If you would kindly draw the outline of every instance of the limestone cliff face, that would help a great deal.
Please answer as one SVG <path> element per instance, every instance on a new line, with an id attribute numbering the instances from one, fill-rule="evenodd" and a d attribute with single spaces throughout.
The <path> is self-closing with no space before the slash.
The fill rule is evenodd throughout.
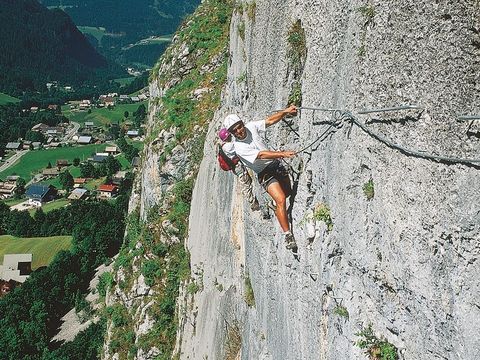
<path id="1" fill-rule="evenodd" d="M 202 162 L 193 193 L 187 247 L 191 255 L 192 277 L 203 287 L 180 300 L 181 320 L 177 347 L 183 359 L 211 359 L 234 358 L 239 343 L 241 359 L 363 359 L 369 356 L 354 343 L 363 337 L 355 335 L 371 324 L 374 336 L 396 346 L 400 359 L 476 359 L 480 351 L 479 253 L 480 249 L 480 168 L 458 163 L 440 163 L 408 155 L 389 147 L 344 120 L 331 128 L 324 140 L 291 161 L 297 187 L 292 210 L 293 230 L 300 248 L 298 261 L 285 249 L 275 217 L 267 220 L 246 206 L 234 177 L 216 166 L 214 140 L 224 114 L 235 111 L 248 120 L 264 119 L 271 111 L 285 107 L 295 85 L 301 85 L 302 106 L 347 110 L 373 131 L 405 147 L 450 157 L 480 159 L 479 123 L 466 130 L 469 123 L 456 120 L 458 115 L 480 114 L 480 9 L 477 1 L 373 1 L 369 3 L 354 1 L 309 1 L 259 0 L 237 7 L 230 26 L 230 66 L 222 105 L 209 129 Z M 294 131 L 282 123 L 268 130 L 268 140 L 273 148 L 302 149 L 327 130 L 333 113 L 303 110 L 299 116 L 291 120 Z M 307 57 L 296 63 L 290 50 L 292 32 L 296 24 L 305 32 Z M 406 105 L 417 104 L 425 109 L 361 115 L 358 110 Z M 244 300 L 249 277 L 256 305 L 248 306 Z"/>
<path id="2" fill-rule="evenodd" d="M 107 319 L 107 332 L 102 354 L 102 359 L 167 359 L 178 355 L 179 349 L 175 349 L 178 321 L 186 310 L 176 306 L 180 291 L 191 293 L 202 286 L 190 276 L 189 256 L 184 247 L 184 242 L 188 229 L 188 217 L 193 186 L 203 154 L 203 148 L 208 127 L 220 103 L 220 94 L 227 75 L 228 37 L 232 7 L 231 3 L 218 0 L 209 0 L 203 2 L 194 14 L 186 20 L 174 37 L 172 43 L 153 70 L 151 76 L 150 91 L 152 98 L 149 107 L 145 146 L 141 158 L 141 165 L 137 172 L 132 196 L 130 200 L 126 236 L 122 247 L 113 265 L 114 276 L 108 283 L 109 290 L 105 298 L 104 315 Z"/>
<path id="3" fill-rule="evenodd" d="M 176 307 L 178 326 L 175 354 L 182 359 L 374 359 L 380 349 L 390 353 L 382 358 L 475 360 L 480 352 L 479 254 L 480 250 L 480 187 L 478 163 L 440 163 L 393 149 L 348 121 L 348 113 L 372 131 L 404 147 L 453 158 L 480 159 L 480 124 L 456 120 L 458 116 L 480 114 L 480 10 L 478 1 L 359 1 L 277 0 L 236 1 L 230 26 L 227 86 L 218 70 L 225 64 L 225 53 L 211 40 L 222 36 L 221 31 L 206 39 L 200 31 L 212 27 L 205 18 L 229 2 L 205 0 L 198 20 L 185 23 L 185 32 L 175 38 L 173 49 L 162 58 L 152 81 L 148 141 L 131 205 L 146 221 L 154 212 L 158 221 L 146 225 L 155 236 L 129 228 L 130 246 L 119 257 L 116 284 L 107 298 L 112 313 L 128 312 L 127 320 L 111 320 L 104 358 L 122 358 L 122 354 L 145 360 L 171 353 L 164 339 L 165 332 L 158 327 L 165 280 L 159 280 L 156 275 L 172 264 L 152 243 L 178 244 L 182 237 L 171 211 L 179 200 L 170 194 L 178 182 L 196 176 L 185 245 L 190 253 L 191 279 L 183 281 Z M 290 162 L 296 193 L 292 201 L 292 227 L 300 249 L 297 260 L 285 249 L 275 217 L 266 220 L 261 213 L 250 211 L 232 174 L 220 170 L 216 163 L 215 136 L 226 113 L 237 112 L 248 121 L 262 119 L 291 100 L 306 106 L 339 110 L 335 112 L 303 109 L 298 116 L 267 130 L 271 148 L 306 149 Z M 192 126 L 186 128 L 176 105 L 183 102 L 211 111 Z M 406 105 L 418 105 L 424 110 L 404 110 L 385 113 L 359 114 L 360 110 Z M 196 38 L 198 47 L 184 43 L 185 33 Z M 204 135 L 206 140 L 200 167 L 196 162 Z M 216 109 L 218 88 L 223 90 L 220 109 Z M 206 59 L 201 57 L 217 46 L 220 50 Z M 124 325 L 133 324 L 126 340 Z M 355 343 L 368 338 L 363 350 Z M 255 188 L 264 206 L 262 190 Z M 224 13 L 215 20 L 228 21 Z M 308 147 L 316 138 L 324 139 Z M 176 117 L 168 115 L 169 106 Z"/>

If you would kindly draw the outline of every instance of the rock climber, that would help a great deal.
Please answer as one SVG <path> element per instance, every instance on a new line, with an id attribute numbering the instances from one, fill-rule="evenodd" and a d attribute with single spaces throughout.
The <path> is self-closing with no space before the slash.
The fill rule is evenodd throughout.
<path id="1" fill-rule="evenodd" d="M 265 120 L 253 121 L 245 124 L 237 114 L 229 114 L 224 121 L 224 127 L 236 138 L 233 143 L 234 151 L 244 165 L 253 170 L 257 175 L 259 182 L 273 199 L 276 204 L 275 214 L 283 231 L 286 248 L 292 250 L 295 254 L 298 248 L 293 235 L 290 229 L 287 212 L 286 203 L 286 199 L 291 193 L 291 185 L 289 176 L 287 171 L 279 160 L 285 158 L 291 158 L 297 154 L 293 151 L 275 151 L 269 150 L 265 144 L 261 135 L 265 133 L 267 127 L 275 124 L 288 115 L 296 115 L 297 109 L 293 104 L 291 106 L 270 116 Z"/>
<path id="2" fill-rule="evenodd" d="M 259 202 L 254 194 L 253 190 L 253 186 L 252 179 L 249 173 L 247 168 L 241 163 L 233 161 L 236 156 L 232 139 L 232 135 L 228 131 L 227 129 L 223 128 L 219 131 L 218 135 L 221 141 L 221 147 L 226 156 L 228 156 L 232 161 L 233 167 L 231 170 L 238 178 L 242 186 L 242 192 L 245 196 L 250 205 L 252 211 L 260 210 Z"/>

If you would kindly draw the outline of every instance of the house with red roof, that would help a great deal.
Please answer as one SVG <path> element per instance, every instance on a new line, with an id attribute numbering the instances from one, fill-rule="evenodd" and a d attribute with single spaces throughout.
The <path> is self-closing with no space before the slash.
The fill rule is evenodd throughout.
<path id="1" fill-rule="evenodd" d="M 107 198 L 112 198 L 116 196 L 118 192 L 118 186 L 110 184 L 103 184 L 105 185 L 101 185 L 97 188 L 98 198 L 109 199 Z"/>

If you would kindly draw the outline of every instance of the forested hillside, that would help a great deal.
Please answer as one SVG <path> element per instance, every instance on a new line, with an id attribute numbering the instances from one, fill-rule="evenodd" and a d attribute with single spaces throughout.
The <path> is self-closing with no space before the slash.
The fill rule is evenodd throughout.
<path id="1" fill-rule="evenodd" d="M 40 0 L 44 5 L 50 7 L 59 7 L 69 14 L 77 26 L 97 27 L 104 30 L 94 30 L 94 37 L 87 30 L 89 40 L 98 48 L 101 53 L 124 64 L 131 64 L 140 63 L 152 66 L 167 47 L 168 42 L 160 41 L 154 41 L 131 46 L 140 40 L 153 36 L 165 35 L 174 33 L 185 16 L 193 12 L 201 0 L 137 0 L 125 1 L 103 0 Z"/>
<path id="2" fill-rule="evenodd" d="M 33 272 L 25 283 L 6 296 L 0 298 L 0 353 L 0 359 L 58 360 L 87 359 L 96 359 L 98 347 L 102 340 L 102 321 L 83 332 L 77 341 L 69 343 L 65 346 L 50 342 L 51 337 L 56 334 L 62 316 L 72 308 L 85 309 L 85 302 L 83 298 L 96 267 L 103 263 L 117 252 L 123 240 L 125 213 L 128 201 L 128 189 L 113 202 L 100 201 L 82 202 L 75 202 L 70 206 L 45 214 L 42 210 L 38 210 L 33 218 L 26 212 L 10 211 L 8 207 L 0 202 L 0 234 L 6 231 L 29 229 L 30 234 L 40 235 L 45 233 L 60 234 L 69 234 L 73 236 L 72 249 L 58 253 L 50 265 Z"/>
<path id="3" fill-rule="evenodd" d="M 170 34 L 174 32 L 178 26 L 179 20 L 188 14 L 193 12 L 200 2 L 200 0 L 135 0 L 127 1 L 105 0 L 40 0 L 46 6 L 61 6 L 72 18 L 75 23 L 80 26 L 89 25 L 87 26 L 104 27 L 108 32 L 120 34 L 123 42 L 131 42 L 151 35 Z"/>
<path id="4" fill-rule="evenodd" d="M 0 90 L 10 94 L 16 94 L 24 90 L 36 90 L 44 87 L 46 82 L 51 81 L 67 82 L 71 85 L 76 85 L 89 81 L 120 75 L 122 71 L 118 66 L 110 63 L 91 46 L 66 13 L 57 9 L 49 10 L 34 0 L 3 0 L 0 9 Z"/>

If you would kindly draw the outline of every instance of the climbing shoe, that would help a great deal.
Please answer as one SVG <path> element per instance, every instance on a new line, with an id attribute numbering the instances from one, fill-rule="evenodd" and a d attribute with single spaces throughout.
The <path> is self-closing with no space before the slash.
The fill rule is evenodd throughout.
<path id="1" fill-rule="evenodd" d="M 292 250 L 292 252 L 296 253 L 298 249 L 295 239 L 293 235 L 289 230 L 288 232 L 284 233 L 285 239 L 286 248 L 289 250 Z"/>

